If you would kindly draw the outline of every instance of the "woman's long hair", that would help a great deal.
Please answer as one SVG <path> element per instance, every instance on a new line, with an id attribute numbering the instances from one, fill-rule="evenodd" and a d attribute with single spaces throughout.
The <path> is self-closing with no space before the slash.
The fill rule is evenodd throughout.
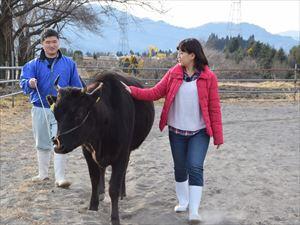
<path id="1" fill-rule="evenodd" d="M 204 70 L 204 67 L 209 64 L 205 55 L 201 44 L 197 39 L 193 38 L 189 38 L 183 40 L 178 44 L 177 49 L 183 52 L 185 52 L 189 54 L 194 53 L 195 55 L 194 64 L 195 62 L 195 68 L 200 71 Z"/>

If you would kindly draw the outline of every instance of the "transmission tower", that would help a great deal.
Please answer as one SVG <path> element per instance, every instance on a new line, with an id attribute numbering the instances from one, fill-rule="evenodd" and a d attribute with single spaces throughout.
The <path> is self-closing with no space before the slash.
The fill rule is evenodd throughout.
<path id="1" fill-rule="evenodd" d="M 227 28 L 227 32 L 230 38 L 231 37 L 235 37 L 239 35 L 241 36 L 242 34 L 241 25 L 240 27 L 241 17 L 241 0 L 231 0 L 231 4 L 230 8 L 229 19 Z"/>
<path id="2" fill-rule="evenodd" d="M 129 49 L 128 32 L 128 16 L 126 11 L 124 12 L 120 12 L 122 13 L 120 17 L 119 23 L 120 35 L 119 46 L 119 50 L 124 54 L 129 53 Z"/>

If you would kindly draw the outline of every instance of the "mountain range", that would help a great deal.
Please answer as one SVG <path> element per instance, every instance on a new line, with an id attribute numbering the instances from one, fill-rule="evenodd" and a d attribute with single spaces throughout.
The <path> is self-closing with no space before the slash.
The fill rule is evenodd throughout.
<path id="1" fill-rule="evenodd" d="M 291 37 L 296 40 L 299 41 L 300 39 L 300 31 L 295 31 L 289 30 L 291 31 L 288 31 L 277 33 L 282 36 L 287 36 Z"/>
<path id="2" fill-rule="evenodd" d="M 78 27 L 65 27 L 63 34 L 69 42 L 62 41 L 62 47 L 66 47 L 75 50 L 80 50 L 84 53 L 89 52 L 115 52 L 123 50 L 128 53 L 130 49 L 136 52 L 142 52 L 147 50 L 150 45 L 153 45 L 162 50 L 175 50 L 180 40 L 190 37 L 194 37 L 204 41 L 206 41 L 210 34 L 214 33 L 221 37 L 225 37 L 229 35 L 228 28 L 231 24 L 231 30 L 239 30 L 244 39 L 248 39 L 253 34 L 256 40 L 266 43 L 277 49 L 281 47 L 287 52 L 294 46 L 299 44 L 299 32 L 297 31 L 279 34 L 271 34 L 263 28 L 253 24 L 248 23 L 232 24 L 226 22 L 212 23 L 208 23 L 198 27 L 192 28 L 184 28 L 171 25 L 163 21 L 154 21 L 148 18 L 138 18 L 132 15 L 124 16 L 120 10 L 115 14 L 120 16 L 125 28 L 125 32 L 121 32 L 120 26 L 114 18 L 103 18 L 103 24 L 100 25 L 101 33 L 94 33 Z"/>

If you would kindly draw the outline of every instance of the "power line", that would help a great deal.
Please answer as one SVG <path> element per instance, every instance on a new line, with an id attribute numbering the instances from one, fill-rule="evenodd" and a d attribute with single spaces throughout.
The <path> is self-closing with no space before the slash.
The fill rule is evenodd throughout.
<path id="1" fill-rule="evenodd" d="M 128 53 L 129 51 L 128 31 L 128 18 L 127 11 L 123 12 L 120 13 L 122 13 L 119 21 L 120 34 L 119 47 L 120 51 L 124 54 Z"/>
<path id="2" fill-rule="evenodd" d="M 242 32 L 241 27 L 240 25 L 242 16 L 241 11 L 241 0 L 231 0 L 231 4 L 230 8 L 229 17 L 227 28 L 227 32 L 229 37 L 235 37 L 239 35 L 242 36 Z"/>

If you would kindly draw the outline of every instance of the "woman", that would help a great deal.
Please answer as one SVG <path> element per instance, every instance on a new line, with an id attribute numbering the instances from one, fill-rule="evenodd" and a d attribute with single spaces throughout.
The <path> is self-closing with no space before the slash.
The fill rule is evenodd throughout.
<path id="1" fill-rule="evenodd" d="M 165 102 L 163 107 L 159 126 L 162 131 L 167 124 L 169 128 L 169 138 L 174 164 L 176 186 L 176 193 L 179 204 L 175 206 L 175 212 L 185 212 L 189 207 L 189 222 L 200 222 L 201 218 L 198 212 L 202 195 L 203 181 L 203 165 L 208 148 L 211 135 L 218 150 L 223 141 L 222 123 L 217 79 L 214 73 L 209 69 L 207 60 L 200 43 L 197 39 L 189 38 L 180 42 L 177 48 L 178 52 L 178 64 L 171 68 L 164 76 L 161 81 L 151 88 L 145 89 L 124 85 L 127 91 L 136 99 L 153 101 L 165 97 Z"/>

